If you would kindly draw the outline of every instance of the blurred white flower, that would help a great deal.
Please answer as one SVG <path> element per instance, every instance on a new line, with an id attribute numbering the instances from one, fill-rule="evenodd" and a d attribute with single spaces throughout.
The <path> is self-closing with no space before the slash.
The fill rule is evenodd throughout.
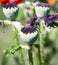
<path id="1" fill-rule="evenodd" d="M 24 15 L 26 18 L 29 17 L 33 17 L 34 15 L 34 8 L 33 8 L 29 6 L 30 7 L 25 7 L 24 10 Z"/>
<path id="2" fill-rule="evenodd" d="M 27 18 L 35 16 L 34 15 L 34 7 L 32 3 L 28 1 L 25 1 L 24 6 L 24 16 Z"/>
<path id="3" fill-rule="evenodd" d="M 18 7 L 23 8 L 24 7 L 24 3 L 20 3 L 19 5 L 18 3 Z"/>
<path id="4" fill-rule="evenodd" d="M 29 1 L 25 1 L 24 5 L 26 6 L 30 6 L 31 2 Z"/>
<path id="5" fill-rule="evenodd" d="M 3 22 L 8 25 L 9 24 L 13 25 L 18 31 L 20 34 L 20 31 L 23 26 L 20 22 L 16 21 L 5 20 L 0 22 Z"/>
<path id="6" fill-rule="evenodd" d="M 20 22 L 14 21 L 13 20 L 12 25 L 15 26 L 19 33 L 20 33 L 20 31 L 23 26 Z"/>

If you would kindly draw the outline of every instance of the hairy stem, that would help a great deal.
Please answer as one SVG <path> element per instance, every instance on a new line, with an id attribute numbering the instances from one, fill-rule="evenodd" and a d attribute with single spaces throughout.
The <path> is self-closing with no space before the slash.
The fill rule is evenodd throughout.
<path id="1" fill-rule="evenodd" d="M 32 45 L 30 45 L 30 49 L 28 51 L 29 57 L 29 61 L 30 65 L 33 65 L 33 61 L 32 52 Z"/>
<path id="2" fill-rule="evenodd" d="M 17 29 L 14 27 L 14 31 L 13 29 L 14 35 L 14 39 L 15 41 L 14 40 L 15 44 L 19 45 L 18 33 Z M 19 57 L 21 65 L 25 65 L 25 63 L 23 55 L 22 50 L 19 50 Z"/>
<path id="3" fill-rule="evenodd" d="M 43 34 L 43 23 L 44 22 L 40 21 L 40 35 L 39 33 L 40 41 L 39 39 L 40 43 L 39 45 L 40 47 L 40 63 L 41 65 L 45 65 L 44 60 L 44 48 L 43 37 L 42 32 Z"/>

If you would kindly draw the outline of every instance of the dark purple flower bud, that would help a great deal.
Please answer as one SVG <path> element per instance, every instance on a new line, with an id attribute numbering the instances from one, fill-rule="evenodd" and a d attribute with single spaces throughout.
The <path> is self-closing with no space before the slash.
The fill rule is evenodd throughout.
<path id="1" fill-rule="evenodd" d="M 36 16 L 42 18 L 48 15 L 49 9 L 50 11 L 50 6 L 48 4 L 44 3 L 37 3 L 35 7 Z"/>
<path id="2" fill-rule="evenodd" d="M 5 9 L 9 8 L 13 7 L 13 8 L 18 6 L 14 3 L 6 3 L 5 5 L 4 3 L 4 8 L 7 8 Z"/>
<path id="3" fill-rule="evenodd" d="M 50 5 L 45 3 L 39 3 L 35 5 L 37 6 L 48 7 L 50 7 Z"/>
<path id="4" fill-rule="evenodd" d="M 18 7 L 15 3 L 6 3 L 5 5 L 4 3 L 3 11 L 4 15 L 8 18 L 15 19 L 17 16 L 19 8 Z"/>
<path id="5" fill-rule="evenodd" d="M 27 34 L 30 33 L 37 31 L 35 30 L 37 29 L 33 26 L 26 26 L 21 29 L 22 32 Z"/>
<path id="6" fill-rule="evenodd" d="M 40 20 L 40 18 L 37 18 L 35 21 L 35 23 L 39 24 Z"/>
<path id="7" fill-rule="evenodd" d="M 20 33 L 19 33 L 22 40 L 23 41 L 26 43 L 30 43 L 31 44 L 36 41 L 38 35 L 38 31 L 37 30 L 34 26 L 30 26 L 28 23 L 26 26 L 21 29 Z"/>
<path id="8" fill-rule="evenodd" d="M 28 21 L 28 24 L 32 25 L 31 26 L 35 24 L 38 24 L 40 19 L 36 17 L 32 18 Z"/>
<path id="9" fill-rule="evenodd" d="M 56 15 L 50 15 L 44 18 L 45 24 L 47 25 L 51 23 L 56 21 L 57 19 L 58 21 L 58 14 L 54 14 Z"/>
<path id="10" fill-rule="evenodd" d="M 30 21 L 29 19 L 28 24 L 33 25 L 34 25 L 34 23 L 37 18 L 38 17 L 33 17 L 35 18 L 30 18 Z"/>

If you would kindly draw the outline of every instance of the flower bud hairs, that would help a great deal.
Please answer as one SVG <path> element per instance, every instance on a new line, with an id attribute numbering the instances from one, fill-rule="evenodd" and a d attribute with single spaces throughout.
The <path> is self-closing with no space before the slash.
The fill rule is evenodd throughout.
<path id="1" fill-rule="evenodd" d="M 4 14 L 7 18 L 14 19 L 17 17 L 18 12 L 18 8 L 17 4 L 13 3 L 6 3 L 5 5 L 4 3 L 3 12 Z"/>

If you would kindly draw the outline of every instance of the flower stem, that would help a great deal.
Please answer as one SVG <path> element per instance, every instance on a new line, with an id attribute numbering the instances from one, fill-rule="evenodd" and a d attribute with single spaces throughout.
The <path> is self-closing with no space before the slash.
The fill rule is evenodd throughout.
<path id="1" fill-rule="evenodd" d="M 18 33 L 17 29 L 14 27 L 13 31 L 14 33 L 14 38 L 13 36 L 14 40 L 14 43 L 18 45 L 19 45 Z M 21 65 L 25 65 L 25 63 L 23 55 L 22 50 L 19 50 L 19 57 Z"/>
<path id="2" fill-rule="evenodd" d="M 45 65 L 44 58 L 44 48 L 43 37 L 42 32 L 43 34 L 43 23 L 44 22 L 40 21 L 40 32 L 39 36 L 40 40 L 39 43 L 40 41 L 39 47 L 40 45 L 40 65 Z"/>
<path id="3" fill-rule="evenodd" d="M 5 27 L 4 20 L 2 23 L 3 29 L 3 33 L 5 33 L 4 29 Z"/>
<path id="4" fill-rule="evenodd" d="M 21 65 L 25 65 L 24 55 L 23 55 L 22 51 L 23 50 L 19 51 L 19 57 Z"/>
<path id="5" fill-rule="evenodd" d="M 30 45 L 30 49 L 28 50 L 29 58 L 30 65 L 33 65 L 33 61 L 32 52 L 32 45 Z"/>

